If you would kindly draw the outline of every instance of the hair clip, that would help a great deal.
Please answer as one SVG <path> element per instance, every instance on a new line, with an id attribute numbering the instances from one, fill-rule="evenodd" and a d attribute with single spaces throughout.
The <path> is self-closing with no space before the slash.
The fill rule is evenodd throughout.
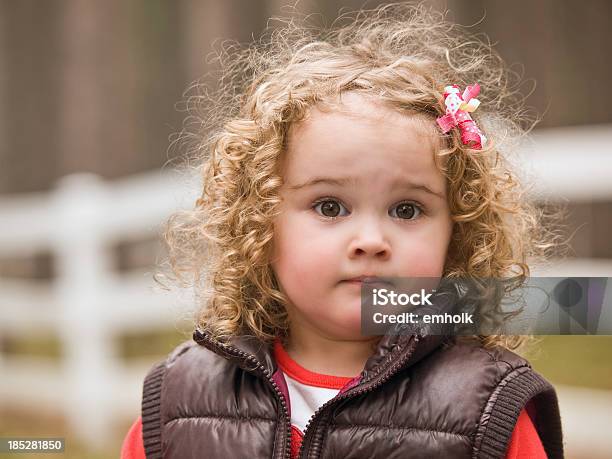
<path id="1" fill-rule="evenodd" d="M 460 129 L 462 143 L 473 149 L 481 149 L 487 140 L 474 121 L 469 114 L 477 109 L 481 102 L 476 97 L 480 91 L 480 87 L 477 83 L 466 87 L 462 95 L 459 86 L 456 85 L 446 86 L 444 92 L 444 101 L 446 108 L 446 115 L 437 118 L 437 123 L 445 134 L 456 126 Z"/>

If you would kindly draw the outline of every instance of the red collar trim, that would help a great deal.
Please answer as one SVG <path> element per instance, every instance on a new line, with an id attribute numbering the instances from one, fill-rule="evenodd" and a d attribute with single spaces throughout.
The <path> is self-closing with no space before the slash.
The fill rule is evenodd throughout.
<path id="1" fill-rule="evenodd" d="M 274 354 L 279 367 L 286 374 L 293 379 L 303 384 L 317 387 L 340 390 L 350 381 L 354 379 L 350 377 L 343 377 L 323 374 L 310 371 L 301 366 L 290 357 L 283 347 L 279 340 L 274 341 Z"/>

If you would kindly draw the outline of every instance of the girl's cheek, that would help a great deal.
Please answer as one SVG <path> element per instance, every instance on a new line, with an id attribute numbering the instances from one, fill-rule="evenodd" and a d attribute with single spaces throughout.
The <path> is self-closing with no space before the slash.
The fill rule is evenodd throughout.
<path id="1" fill-rule="evenodd" d="M 408 255 L 402 257 L 402 272 L 405 273 L 405 277 L 417 276 L 428 277 L 437 277 L 442 273 L 447 255 L 447 243 L 444 237 L 422 240 L 408 245 L 404 247 L 403 252 Z"/>

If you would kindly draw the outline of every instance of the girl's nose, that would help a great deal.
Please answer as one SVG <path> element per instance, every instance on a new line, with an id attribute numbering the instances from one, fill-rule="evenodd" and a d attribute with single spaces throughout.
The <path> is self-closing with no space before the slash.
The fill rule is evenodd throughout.
<path id="1" fill-rule="evenodd" d="M 375 226 L 377 225 L 370 225 L 366 228 L 363 228 L 355 237 L 351 242 L 349 246 L 349 258 L 368 257 L 375 257 L 381 260 L 385 260 L 389 258 L 391 254 L 391 249 L 389 244 L 380 229 Z"/>

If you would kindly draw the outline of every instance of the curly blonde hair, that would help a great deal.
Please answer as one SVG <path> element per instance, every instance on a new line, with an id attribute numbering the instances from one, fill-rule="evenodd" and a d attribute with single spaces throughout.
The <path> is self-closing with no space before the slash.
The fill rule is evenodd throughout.
<path id="1" fill-rule="evenodd" d="M 437 163 L 448 182 L 448 196 L 454 227 L 444 273 L 445 277 L 504 278 L 511 290 L 521 285 L 529 274 L 528 259 L 545 256 L 554 245 L 554 235 L 542 223 L 543 212 L 528 202 L 503 152 L 513 146 L 532 127 L 526 121 L 523 99 L 511 79 L 516 76 L 487 43 L 445 20 L 444 15 L 421 4 L 391 4 L 375 9 L 342 15 L 331 27 L 314 28 L 294 18 L 283 22 L 283 26 L 268 31 L 259 42 L 243 47 L 232 45 L 223 47 L 218 56 L 222 71 L 218 91 L 209 94 L 209 87 L 200 82 L 192 87 L 196 94 L 188 92 L 187 106 L 198 129 L 189 122 L 179 138 L 188 141 L 198 161 L 203 181 L 202 193 L 194 209 L 178 212 L 169 219 L 164 233 L 172 279 L 195 287 L 199 302 L 198 325 L 210 331 L 220 341 L 239 334 L 251 334 L 267 342 L 288 333 L 287 299 L 280 290 L 270 264 L 273 222 L 279 211 L 279 190 L 284 181 L 278 170 L 291 125 L 302 120 L 313 106 L 331 101 L 349 90 L 372 96 L 400 112 L 425 114 L 435 124 L 435 118 L 444 114 L 443 91 L 447 84 L 467 85 L 478 81 L 482 87 L 481 105 L 474 118 L 489 140 L 481 151 L 464 146 L 456 129 L 445 135 Z M 478 337 L 485 347 L 498 345 L 513 349 L 523 342 L 523 337 L 495 335 Z M 477 311 L 482 319 L 494 321 L 500 314 L 499 304 L 484 301 Z"/>

